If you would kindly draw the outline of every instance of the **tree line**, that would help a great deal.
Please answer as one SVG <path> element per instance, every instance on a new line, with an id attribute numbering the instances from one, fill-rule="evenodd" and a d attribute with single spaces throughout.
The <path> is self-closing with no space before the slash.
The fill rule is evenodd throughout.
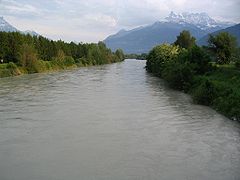
<path id="1" fill-rule="evenodd" d="M 186 92 L 191 94 L 195 102 L 201 104 L 210 106 L 227 116 L 231 118 L 240 120 L 240 55 L 238 46 L 237 48 L 236 38 L 229 34 L 230 33 L 222 32 L 215 36 L 209 35 L 208 46 L 200 47 L 196 45 L 196 39 L 187 31 L 182 31 L 173 44 L 164 44 L 154 47 L 150 52 L 147 57 L 146 69 L 153 74 L 166 80 L 170 87 Z"/>
<path id="2" fill-rule="evenodd" d="M 39 65 L 40 70 L 44 65 L 51 65 L 53 64 L 62 66 L 73 64 L 82 66 L 89 65 L 98 65 L 115 62 L 122 61 L 124 57 L 123 51 L 119 49 L 115 52 L 111 52 L 106 46 L 103 42 L 95 43 L 76 43 L 72 42 L 68 43 L 61 40 L 55 41 L 49 39 L 42 36 L 37 36 L 25 35 L 18 32 L 0 32 L 0 59 L 5 63 L 14 63 L 17 67 L 22 67 L 30 73 L 36 72 Z"/>

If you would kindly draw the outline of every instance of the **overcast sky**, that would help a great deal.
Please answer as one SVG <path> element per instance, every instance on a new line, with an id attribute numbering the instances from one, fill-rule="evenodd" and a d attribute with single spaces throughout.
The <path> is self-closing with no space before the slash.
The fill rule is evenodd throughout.
<path id="1" fill-rule="evenodd" d="M 240 22 L 240 0 L 159 0 L 0 0 L 0 16 L 3 16 L 9 22 L 20 30 L 33 30 L 44 36 L 54 39 L 62 39 L 67 41 L 86 42 L 96 42 L 105 38 L 109 35 L 115 33 L 121 29 L 128 29 L 139 26 L 153 23 L 155 21 L 164 19 L 171 11 L 178 12 L 206 12 L 212 17 L 216 19 L 226 20 L 236 22 Z"/>

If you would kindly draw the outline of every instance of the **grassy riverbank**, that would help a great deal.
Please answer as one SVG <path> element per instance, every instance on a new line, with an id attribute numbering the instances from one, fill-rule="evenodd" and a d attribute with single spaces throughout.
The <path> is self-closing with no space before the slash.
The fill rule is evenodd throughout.
<path id="1" fill-rule="evenodd" d="M 220 66 L 213 71 L 201 76 L 196 76 L 193 84 L 190 90 L 190 94 L 192 95 L 194 102 L 205 105 L 210 106 L 219 112 L 232 119 L 236 120 L 240 120 L 240 71 L 233 67 L 226 68 Z"/>
<path id="2" fill-rule="evenodd" d="M 240 69 L 235 66 L 234 64 L 230 65 L 216 65 L 210 62 L 211 60 L 204 49 L 199 47 L 195 46 L 187 50 L 180 48 L 177 46 L 164 44 L 156 47 L 151 50 L 147 58 L 147 63 L 146 67 L 147 71 L 152 73 L 157 76 L 167 81 L 170 87 L 179 90 L 189 93 L 192 97 L 195 103 L 209 106 L 228 117 L 235 120 L 240 120 Z"/>
<path id="3" fill-rule="evenodd" d="M 55 61 L 46 61 L 38 60 L 33 66 L 30 71 L 28 68 L 26 68 L 21 66 L 17 66 L 15 63 L 9 62 L 11 63 L 0 64 L 0 78 L 12 76 L 16 76 L 24 74 L 38 73 L 47 72 L 57 71 L 67 69 L 75 68 L 79 66 L 79 67 L 84 65 L 73 63 L 75 62 L 70 63 L 66 63 L 60 64 Z"/>
<path id="4" fill-rule="evenodd" d="M 12 62 L 1 64 L 0 65 L 0 78 L 6 77 L 15 76 L 26 74 L 39 73 L 47 72 L 51 72 L 70 69 L 81 67 L 83 67 L 97 65 L 102 65 L 100 64 L 95 64 L 89 63 L 86 61 L 85 63 L 78 60 L 76 61 L 69 57 L 69 59 L 67 59 L 62 62 L 56 61 L 58 60 L 48 61 L 38 60 L 33 64 L 31 68 L 24 67 L 17 65 L 16 64 Z M 122 59 L 118 59 L 110 62 L 102 63 L 105 64 L 118 62 L 124 60 Z"/>

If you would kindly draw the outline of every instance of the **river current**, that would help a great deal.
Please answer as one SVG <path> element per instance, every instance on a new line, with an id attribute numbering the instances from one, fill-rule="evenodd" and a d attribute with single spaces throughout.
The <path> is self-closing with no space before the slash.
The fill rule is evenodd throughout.
<path id="1" fill-rule="evenodd" d="M 228 119 L 208 107 L 193 104 L 191 98 L 186 94 L 169 89 L 161 79 L 154 77 L 145 71 L 145 61 L 127 60 L 121 63 L 76 69 L 69 71 L 65 71 L 46 74 L 34 74 L 0 79 L 0 180 L 7 180 L 240 180 L 240 123 Z"/>

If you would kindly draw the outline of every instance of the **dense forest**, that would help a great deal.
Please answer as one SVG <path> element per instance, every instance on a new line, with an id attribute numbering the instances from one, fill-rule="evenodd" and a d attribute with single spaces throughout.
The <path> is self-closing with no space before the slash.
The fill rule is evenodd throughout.
<path id="1" fill-rule="evenodd" d="M 194 102 L 212 107 L 228 117 L 235 120 L 240 120 L 240 51 L 236 42 L 236 38 L 225 32 L 223 32 L 215 36 L 210 36 L 208 41 L 209 45 L 206 47 L 200 47 L 196 45 L 195 40 L 188 31 L 183 31 L 177 38 L 176 42 L 172 45 L 168 44 L 164 44 L 154 47 L 147 56 L 147 63 L 146 67 L 147 71 L 167 81 L 170 87 L 186 92 L 192 95 Z"/>
<path id="2" fill-rule="evenodd" d="M 98 65 L 117 62 L 124 60 L 124 54 L 120 49 L 113 53 L 106 46 L 103 42 L 87 44 L 81 43 L 76 44 L 75 42 L 67 43 L 61 40 L 57 41 L 50 40 L 42 36 L 37 36 L 25 35 L 18 32 L 0 32 L 0 77 L 12 76 L 17 75 L 24 73 L 33 73 L 63 69 L 80 66 L 94 65 Z"/>

